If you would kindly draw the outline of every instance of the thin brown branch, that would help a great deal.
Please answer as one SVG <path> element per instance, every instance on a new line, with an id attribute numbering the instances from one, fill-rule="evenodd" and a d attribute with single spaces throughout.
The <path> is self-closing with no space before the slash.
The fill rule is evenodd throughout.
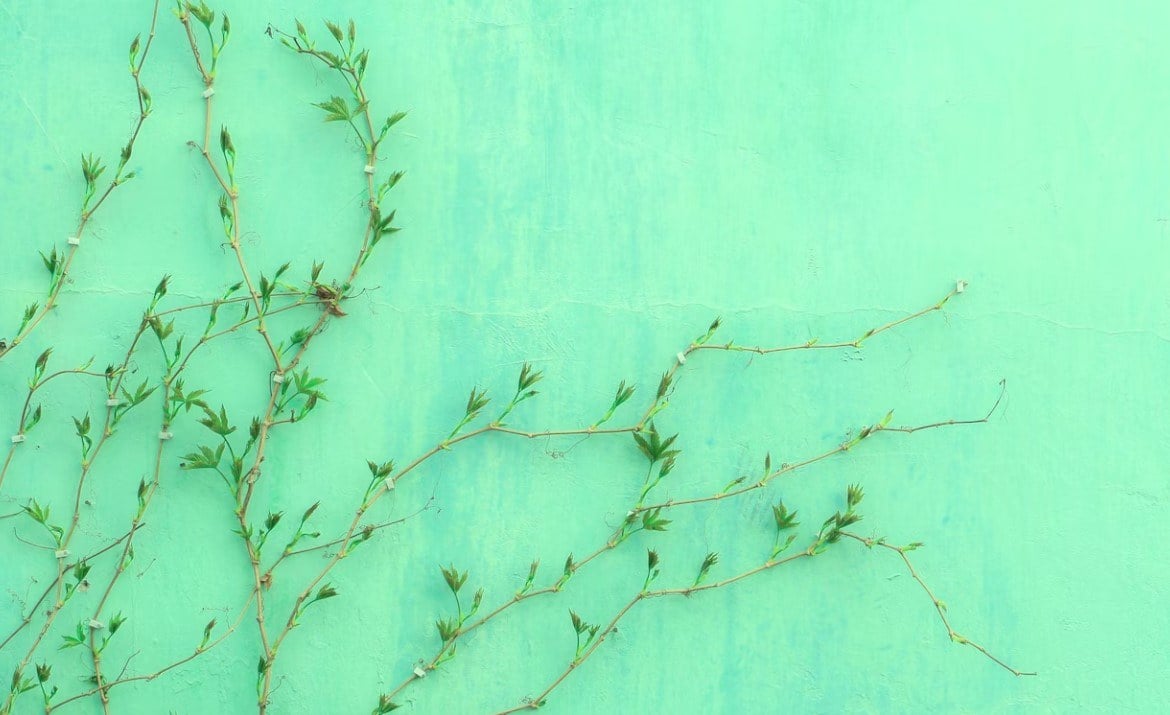
<path id="1" fill-rule="evenodd" d="M 956 287 L 935 304 L 899 319 L 894 320 L 868 330 L 860 337 L 854 340 L 829 343 L 822 343 L 814 339 L 804 343 L 779 347 L 739 346 L 731 342 L 724 344 L 691 344 L 683 354 L 688 355 L 693 352 L 707 350 L 741 352 L 747 352 L 761 355 L 804 350 L 831 350 L 862 347 L 864 342 L 875 336 L 936 311 L 941 311 L 948 301 L 960 292 Z"/>
<path id="2" fill-rule="evenodd" d="M 57 304 L 80 247 L 80 241 L 90 220 L 114 190 L 126 182 L 129 176 L 122 173 L 132 153 L 141 129 L 150 113 L 146 103 L 146 91 L 140 79 L 140 72 L 145 63 L 154 40 L 158 14 L 159 0 L 154 0 L 149 32 L 138 63 L 131 73 L 134 82 L 139 109 L 139 116 L 122 151 L 122 159 L 114 176 L 92 206 L 83 208 L 79 214 L 77 226 L 73 234 L 76 242 L 71 241 L 64 252 L 60 272 L 45 301 L 17 335 L 7 342 L 0 341 L 0 360 L 25 341 Z"/>
<path id="3" fill-rule="evenodd" d="M 617 628 L 619 622 L 640 602 L 654 598 L 670 596 L 682 596 L 689 597 L 695 593 L 725 587 L 769 570 L 814 555 L 812 548 L 781 559 L 771 559 L 761 565 L 717 582 L 683 588 L 652 590 L 642 590 L 627 602 L 598 633 L 590 645 L 571 661 L 566 668 L 537 695 L 514 707 L 500 711 L 495 715 L 506 715 L 527 710 L 535 710 L 545 705 L 549 695 L 555 690 L 586 661 L 593 656 L 604 642 Z"/>
<path id="4" fill-rule="evenodd" d="M 1036 672 L 1018 670 L 991 653 L 988 649 L 953 630 L 947 615 L 945 603 L 937 597 L 925 581 L 919 574 L 908 556 L 908 552 L 918 548 L 918 544 L 907 547 L 890 544 L 881 539 L 860 536 L 846 531 L 840 531 L 841 535 L 857 541 L 869 548 L 878 547 L 897 553 L 911 576 L 929 597 L 950 640 L 955 643 L 973 648 L 998 665 L 1015 676 L 1036 676 Z"/>
<path id="5" fill-rule="evenodd" d="M 1006 390 L 1006 380 L 1000 380 L 1001 391 L 991 409 L 983 417 L 968 419 L 952 419 L 913 426 L 887 426 L 877 423 L 862 428 L 857 436 L 817 455 L 792 463 L 784 463 L 758 480 L 746 486 L 705 496 L 681 499 L 671 499 L 658 503 L 637 507 L 633 510 L 634 514 L 672 507 L 714 502 L 734 497 L 763 488 L 776 478 L 827 459 L 835 455 L 849 451 L 861 442 L 876 434 L 884 432 L 910 434 L 921 431 L 945 427 L 981 424 L 988 422 L 1001 403 Z"/>
<path id="6" fill-rule="evenodd" d="M 156 679 L 166 673 L 188 663 L 214 648 L 224 641 L 236 631 L 250 610 L 254 597 L 254 593 L 247 600 L 227 629 L 219 636 L 200 647 L 195 648 L 190 654 L 148 673 L 125 677 L 121 675 L 115 680 L 109 681 L 100 687 L 95 687 L 61 700 L 47 709 L 47 713 L 57 710 L 67 704 L 90 697 L 102 691 L 108 691 L 118 686 L 134 682 L 149 681 Z"/>
<path id="7" fill-rule="evenodd" d="M 419 671 L 425 673 L 435 670 L 463 637 L 480 628 L 514 606 L 536 597 L 561 592 L 565 582 L 561 581 L 553 586 L 517 594 L 480 618 L 458 629 L 454 633 L 427 662 L 423 663 L 394 688 L 386 697 L 393 699 L 407 687 L 421 678 Z M 643 512 L 690 504 L 733 498 L 761 488 L 773 478 L 825 459 L 853 446 L 846 444 L 796 463 L 783 465 L 759 482 L 743 489 L 691 500 L 670 501 L 631 509 L 628 518 Z M 1000 381 L 1001 391 L 995 402 L 983 417 L 969 420 L 949 420 L 911 427 L 881 427 L 877 425 L 869 429 L 871 433 L 882 429 L 893 432 L 907 433 L 944 426 L 986 423 L 998 408 L 1005 394 L 1006 382 Z M 623 523 L 607 541 L 584 558 L 571 564 L 570 577 L 603 554 L 615 548 L 634 532 L 626 531 Z M 685 595 L 725 585 L 757 573 L 761 568 L 744 573 L 723 582 L 662 592 L 655 595 Z M 586 430 L 527 432 L 505 429 L 496 429 L 503 432 L 528 437 L 603 432 Z M 490 425 L 452 440 L 451 444 L 473 437 L 489 429 Z M 424 460 L 442 449 L 434 448 L 413 462 L 408 469 L 416 467 Z M 637 430 L 633 427 L 604 430 L 610 433 L 622 433 Z"/>

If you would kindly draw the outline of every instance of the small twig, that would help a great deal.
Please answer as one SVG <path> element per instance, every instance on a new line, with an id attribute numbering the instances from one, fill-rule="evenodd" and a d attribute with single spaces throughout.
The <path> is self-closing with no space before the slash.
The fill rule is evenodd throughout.
<path id="1" fill-rule="evenodd" d="M 255 597 L 253 593 L 247 600 L 225 632 L 202 647 L 196 649 L 188 655 L 170 663 L 149 673 L 125 677 L 120 676 L 116 680 L 108 681 L 100 687 L 95 687 L 61 700 L 47 709 L 46 713 L 50 713 L 72 702 L 93 696 L 101 690 L 108 691 L 115 687 L 129 683 L 143 681 L 150 681 L 195 659 L 219 645 L 235 632 L 250 610 Z"/>
<path id="2" fill-rule="evenodd" d="M 840 534 L 856 541 L 870 548 L 875 546 L 892 551 L 898 554 L 911 576 L 929 597 L 950 640 L 961 645 L 970 646 L 1004 669 L 1016 676 L 1036 676 L 1037 672 L 1021 671 L 1009 665 L 991 653 L 983 646 L 961 635 L 952 628 L 946 613 L 946 605 L 939 599 L 935 595 L 926 582 L 921 577 L 913 565 L 906 553 L 912 549 L 887 543 L 883 540 L 860 536 L 851 532 L 841 531 Z"/>
<path id="3" fill-rule="evenodd" d="M 602 644 L 617 628 L 619 622 L 639 603 L 648 599 L 670 596 L 683 596 L 688 597 L 698 592 L 722 588 L 785 564 L 812 556 L 812 548 L 781 559 L 771 559 L 761 565 L 717 582 L 683 588 L 652 590 L 643 590 L 630 599 L 600 631 L 597 636 L 589 646 L 568 664 L 566 668 L 538 695 L 530 698 L 520 705 L 500 711 L 495 715 L 508 715 L 526 710 L 536 710 L 544 705 L 549 695 L 557 688 L 577 669 L 587 660 L 595 654 Z"/>
<path id="4" fill-rule="evenodd" d="M 749 485 L 735 489 L 705 496 L 681 499 L 669 499 L 659 503 L 638 507 L 634 510 L 634 514 L 666 508 L 714 502 L 734 497 L 763 488 L 776 478 L 822 461 L 838 454 L 850 451 L 858 442 L 881 432 L 888 432 L 910 434 L 920 431 L 945 427 L 970 425 L 987 423 L 1001 402 L 1006 390 L 1006 380 L 1000 380 L 1001 390 L 993 406 L 983 417 L 970 419 L 952 419 L 914 426 L 893 427 L 876 424 L 864 428 L 858 438 L 850 440 L 817 455 L 792 463 L 785 463 L 775 470 Z"/>
<path id="5" fill-rule="evenodd" d="M 122 159 L 117 172 L 92 206 L 83 206 L 73 236 L 78 239 L 82 237 L 90 220 L 116 188 L 124 183 L 130 177 L 121 174 L 132 153 L 141 130 L 150 112 L 145 100 L 149 95 L 141 82 L 140 73 L 145 63 L 154 40 L 158 14 L 159 0 L 154 0 L 149 32 L 136 68 L 132 71 L 139 111 L 139 116 L 122 151 Z M 79 243 L 71 242 L 63 256 L 59 272 L 44 303 L 24 325 L 21 331 L 9 341 L 0 341 L 0 360 L 25 341 L 57 304 L 79 249 Z"/>

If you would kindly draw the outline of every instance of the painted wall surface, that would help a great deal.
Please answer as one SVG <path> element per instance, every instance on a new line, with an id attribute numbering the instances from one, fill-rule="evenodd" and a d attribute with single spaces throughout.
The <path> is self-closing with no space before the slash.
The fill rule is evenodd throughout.
<path id="1" fill-rule="evenodd" d="M 337 272 L 363 226 L 361 154 L 312 104 L 340 92 L 332 77 L 263 34 L 300 18 L 325 38 L 319 18 L 354 19 L 370 54 L 369 85 L 376 116 L 410 110 L 392 132 L 381 166 L 408 172 L 389 200 L 405 229 L 373 257 L 356 297 L 307 358 L 331 398 L 304 423 L 274 433 L 259 509 L 298 514 L 318 499 L 320 531 L 332 535 L 348 524 L 367 479 L 366 459 L 410 462 L 451 430 L 474 384 L 505 401 L 525 360 L 546 372 L 540 396 L 520 407 L 513 424 L 524 429 L 582 428 L 600 416 L 623 378 L 640 389 L 618 422 L 644 408 L 673 356 L 720 314 L 722 339 L 755 346 L 845 340 L 935 303 L 962 277 L 971 285 L 945 309 L 876 337 L 861 350 L 693 356 L 657 424 L 684 450 L 662 493 L 675 499 L 712 493 L 737 476 L 820 453 L 894 408 L 896 425 L 983 416 L 1007 380 L 1006 398 L 988 424 L 878 437 L 739 500 L 674 512 L 668 533 L 638 536 L 575 577 L 563 594 L 529 603 L 467 639 L 454 660 L 402 695 L 406 713 L 487 713 L 515 705 L 553 680 L 574 654 L 567 609 L 601 623 L 642 586 L 646 547 L 660 550 L 663 585 L 687 585 L 707 551 L 720 552 L 719 577 L 762 562 L 773 538 L 771 506 L 780 499 L 801 512 L 803 539 L 840 507 L 849 482 L 866 487 L 858 533 L 926 543 L 914 560 L 960 632 L 1036 678 L 1015 678 L 976 652 L 949 642 L 928 600 L 894 555 L 851 544 L 708 594 L 644 603 L 550 699 L 548 713 L 866 713 L 1163 712 L 1168 692 L 1168 433 L 1170 157 L 1170 54 L 1164 41 L 1170 6 L 1163 2 L 594 2 L 501 0 L 224 2 L 234 33 L 220 63 L 215 124 L 229 126 L 237 146 L 247 256 L 257 272 L 290 261 L 297 282 L 315 259 Z M 453 609 L 438 567 L 453 562 L 494 607 L 521 585 L 533 557 L 543 562 L 538 584 L 552 583 L 567 553 L 587 554 L 605 541 L 638 493 L 645 464 L 629 438 L 524 440 L 495 436 L 461 445 L 413 474 L 373 517 L 409 520 L 376 536 L 330 577 L 342 596 L 315 606 L 281 651 L 272 713 L 365 713 L 439 645 L 432 622 Z M 233 256 L 223 248 L 212 181 L 187 141 L 202 132 L 201 88 L 178 24 L 165 6 L 144 80 L 155 102 L 131 164 L 139 176 L 114 194 L 91 226 L 60 307 L 27 343 L 0 361 L 0 429 L 13 430 L 35 357 L 52 345 L 54 366 L 104 365 L 122 355 L 160 276 L 170 273 L 173 306 L 214 297 L 239 278 Z M 114 160 L 137 111 L 125 64 L 128 41 L 149 24 L 149 1 L 0 2 L 0 338 L 8 335 L 45 283 L 38 251 L 63 246 L 76 221 L 82 152 Z M 166 450 L 162 487 L 109 607 L 130 616 L 105 660 L 128 675 L 151 672 L 190 653 L 209 618 L 231 621 L 252 587 L 227 493 L 214 476 L 178 470 L 179 458 L 207 433 L 189 417 Z M 7 636 L 56 571 L 34 523 L 16 513 L 31 497 L 68 516 L 78 471 L 71 416 L 105 410 L 100 381 L 61 381 L 43 395 L 46 418 L 16 455 L 0 494 L 0 637 Z M 157 679 L 114 689 L 112 713 L 254 713 L 258 639 L 250 616 L 225 643 Z M 158 404 L 130 417 L 84 488 L 79 541 L 95 549 L 128 526 L 137 482 L 151 470 Z M 253 334 L 238 334 L 203 355 L 188 378 L 245 425 L 266 399 L 265 353 Z M 83 652 L 56 649 L 92 601 L 61 616 L 33 660 L 51 662 L 63 695 L 86 688 Z M 280 614 L 322 561 L 312 554 L 279 575 L 270 599 Z M 135 378 L 158 380 L 161 357 L 147 349 L 134 360 Z M 33 632 L 0 651 L 3 687 Z M 115 563 L 96 558 L 92 580 L 105 584 Z M 61 712 L 102 712 L 92 698 Z M 43 712 L 31 692 L 16 712 Z"/>

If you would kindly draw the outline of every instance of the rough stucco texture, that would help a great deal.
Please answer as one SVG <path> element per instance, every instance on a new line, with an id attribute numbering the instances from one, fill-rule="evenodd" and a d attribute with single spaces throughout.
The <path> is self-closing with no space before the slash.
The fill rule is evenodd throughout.
<path id="1" fill-rule="evenodd" d="M 944 310 L 877 336 L 862 349 L 748 357 L 704 352 L 689 360 L 658 426 L 684 450 L 661 495 L 679 498 L 711 493 L 738 476 L 820 453 L 894 408 L 896 425 L 982 416 L 1008 381 L 1005 400 L 988 424 L 876 438 L 737 501 L 677 511 L 667 534 L 640 535 L 580 573 L 562 594 L 526 604 L 465 640 L 456 659 L 401 695 L 407 713 L 493 713 L 541 691 L 573 656 L 568 609 L 602 623 L 641 587 L 647 547 L 662 553 L 661 586 L 687 585 L 707 551 L 720 552 L 717 578 L 762 562 L 772 542 L 771 506 L 781 499 L 801 513 L 803 539 L 841 505 L 847 483 L 866 487 L 859 533 L 927 544 L 913 556 L 958 630 L 1037 678 L 1015 678 L 973 650 L 949 643 L 927 598 L 893 555 L 851 544 L 713 593 L 644 603 L 550 699 L 547 712 L 810 713 L 1162 712 L 1167 693 L 1167 418 L 1164 375 L 1170 354 L 1167 227 L 1170 216 L 1170 54 L 1163 39 L 1170 8 L 1165 2 L 621 2 L 477 1 L 225 2 L 234 34 L 221 62 L 214 127 L 229 125 L 238 150 L 245 251 L 257 273 L 290 261 L 295 282 L 319 259 L 336 276 L 362 227 L 362 160 L 354 144 L 310 104 L 341 92 L 331 76 L 264 36 L 265 26 L 353 17 L 370 52 L 369 89 L 376 115 L 411 111 L 392 132 L 380 166 L 408 172 L 389 200 L 405 229 L 371 259 L 358 296 L 313 347 L 307 365 L 328 380 L 328 400 L 304 423 L 275 432 L 255 514 L 322 505 L 314 520 L 326 536 L 345 528 L 362 493 L 367 459 L 408 462 L 434 445 L 458 419 L 473 384 L 505 400 L 525 359 L 546 372 L 541 393 L 514 416 L 523 429 L 582 428 L 602 414 L 620 379 L 639 385 L 622 425 L 644 408 L 676 352 L 721 314 L 721 339 L 765 346 L 846 339 L 935 303 L 962 277 L 971 285 Z M 438 646 L 433 621 L 451 612 L 438 567 L 453 562 L 493 606 L 509 598 L 538 557 L 541 585 L 553 582 L 567 553 L 589 554 L 620 524 L 645 472 L 629 437 L 531 440 L 488 437 L 432 459 L 370 516 L 384 521 L 426 510 L 379 534 L 329 577 L 342 596 L 315 606 L 280 651 L 272 713 L 365 713 Z M 233 257 L 222 248 L 212 180 L 186 142 L 202 132 L 201 89 L 178 24 L 165 6 L 144 80 L 155 102 L 131 164 L 140 176 L 113 195 L 91 226 L 60 306 L 26 344 L 0 362 L 0 424 L 14 428 L 34 358 L 49 345 L 57 368 L 120 358 L 162 273 L 172 274 L 170 306 L 211 298 L 239 278 Z M 75 224 L 83 151 L 114 161 L 135 113 L 125 47 L 149 22 L 149 2 L 3 0 L 0 12 L 0 338 L 43 289 L 39 251 L 62 246 Z M 178 470 L 180 455 L 207 438 L 188 416 L 165 451 L 162 486 L 108 609 L 130 617 L 105 656 L 110 668 L 146 674 L 190 653 L 209 618 L 230 623 L 252 587 L 224 486 L 212 476 Z M 250 616 L 226 643 L 156 680 L 116 687 L 112 712 L 255 713 L 256 628 Z M 62 380 L 40 396 L 46 419 L 21 447 L 0 490 L 0 515 L 36 499 L 67 519 L 78 472 L 71 416 L 104 411 L 100 382 Z M 158 404 L 129 417 L 84 489 L 78 548 L 97 548 L 127 528 L 139 479 L 151 473 Z M 187 376 L 243 425 L 264 406 L 264 348 L 247 331 L 208 350 Z M 23 543 L 45 538 L 25 516 L 0 521 L 0 638 L 8 634 L 55 573 L 51 554 Z M 33 662 L 51 662 L 64 696 L 87 687 L 84 653 L 56 648 L 94 604 L 86 593 L 55 624 Z M 279 574 L 269 600 L 279 618 L 322 560 L 310 554 Z M 160 376 L 159 352 L 145 349 L 133 360 L 134 382 Z M 31 642 L 29 630 L 0 652 L 3 683 Z M 91 581 L 108 583 L 114 560 L 97 558 Z M 101 712 L 92 698 L 62 712 Z M 16 710 L 42 712 L 34 692 Z"/>

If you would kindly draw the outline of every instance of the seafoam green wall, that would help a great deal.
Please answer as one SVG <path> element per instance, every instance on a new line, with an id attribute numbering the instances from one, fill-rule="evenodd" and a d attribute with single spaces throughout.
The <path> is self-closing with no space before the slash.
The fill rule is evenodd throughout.
<path id="1" fill-rule="evenodd" d="M 546 372 L 543 393 L 515 418 L 523 428 L 583 427 L 602 413 L 619 379 L 637 382 L 644 401 L 677 351 L 721 314 L 724 339 L 767 345 L 845 339 L 934 303 L 962 277 L 971 287 L 945 309 L 851 350 L 748 358 L 706 353 L 691 360 L 659 425 L 684 449 L 665 495 L 708 494 L 740 474 L 821 452 L 893 407 L 899 425 L 983 415 L 1007 379 L 1007 396 L 989 424 L 881 438 L 780 481 L 764 495 L 674 514 L 671 533 L 635 539 L 552 599 L 531 603 L 465 642 L 456 660 L 406 692 L 407 713 L 491 713 L 539 691 L 573 655 L 567 608 L 600 622 L 640 587 L 646 547 L 661 550 L 664 585 L 686 583 L 706 551 L 722 554 L 721 575 L 759 563 L 770 547 L 770 505 L 780 498 L 802 512 L 805 536 L 840 505 L 846 483 L 866 486 L 861 533 L 928 544 L 914 559 L 960 631 L 1036 678 L 1017 679 L 973 651 L 949 643 L 930 604 L 894 557 L 850 545 L 718 592 L 638 607 L 600 652 L 553 694 L 548 713 L 1162 712 L 1167 694 L 1167 451 L 1168 271 L 1170 55 L 1163 40 L 1170 7 L 1160 2 L 522 2 L 225 2 L 235 33 L 222 61 L 216 122 L 229 125 L 239 152 L 246 249 L 258 271 L 291 260 L 299 281 L 317 259 L 336 269 L 362 223 L 360 157 L 310 103 L 339 92 L 330 77 L 264 36 L 266 24 L 353 17 L 371 51 L 370 92 L 377 113 L 411 110 L 393 132 L 383 165 L 408 171 L 392 199 L 405 230 L 373 259 L 349 315 L 322 335 L 309 364 L 328 379 L 329 402 L 306 423 L 274 436 L 262 506 L 295 514 L 317 499 L 326 534 L 349 522 L 369 459 L 409 461 L 446 434 L 473 384 L 504 396 L 525 359 Z M 343 596 L 317 606 L 280 654 L 274 713 L 364 713 L 438 644 L 431 622 L 449 610 L 437 567 L 454 562 L 497 604 L 519 586 L 533 557 L 549 582 L 567 553 L 588 554 L 619 524 L 641 481 L 640 457 L 627 439 L 529 442 L 490 438 L 443 455 L 401 488 L 379 519 L 431 508 L 379 536 L 332 577 Z M 135 113 L 125 47 L 148 23 L 148 1 L 0 1 L 0 338 L 41 290 L 39 250 L 62 245 L 75 220 L 81 152 L 114 158 Z M 140 177 L 115 194 L 93 225 L 60 308 L 31 340 L 0 363 L 0 424 L 11 430 L 33 359 L 50 344 L 58 366 L 121 355 L 156 282 L 170 272 L 175 305 L 217 295 L 237 274 L 221 246 L 210 178 L 185 143 L 201 131 L 200 89 L 176 21 L 165 10 L 145 78 L 156 106 L 132 162 Z M 178 428 L 159 498 L 110 607 L 131 616 L 107 658 L 144 674 L 190 652 L 208 618 L 230 619 L 251 586 L 224 489 L 209 477 L 177 470 L 178 456 L 203 437 L 191 420 Z M 227 643 L 154 682 L 115 689 L 112 712 L 253 713 L 257 637 L 249 621 Z M 76 474 L 69 416 L 104 409 L 99 385 L 63 383 L 45 396 L 47 416 L 0 490 L 0 516 L 35 497 L 66 514 Z M 149 471 L 155 417 L 142 412 L 130 422 L 85 491 L 81 537 L 93 546 L 126 528 L 138 479 Z M 54 568 L 26 518 L 0 521 L 0 636 L 7 635 Z M 264 400 L 264 353 L 250 335 L 211 351 L 190 377 L 246 422 Z M 71 613 L 40 650 L 68 694 L 85 686 L 78 651 L 56 652 Z M 284 573 L 272 596 L 279 610 L 317 562 Z M 133 367 L 157 379 L 158 355 L 143 353 Z M 14 665 L 15 645 L 0 652 L 3 683 Z M 95 579 L 109 579 L 110 561 L 95 561 Z M 62 711 L 101 712 L 92 700 Z"/>

